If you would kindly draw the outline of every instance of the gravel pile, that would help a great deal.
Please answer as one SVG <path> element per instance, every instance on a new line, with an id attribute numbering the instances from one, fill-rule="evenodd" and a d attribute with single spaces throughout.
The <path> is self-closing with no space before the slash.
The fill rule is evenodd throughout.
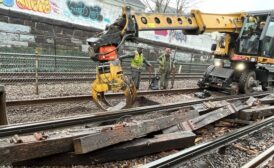
<path id="1" fill-rule="evenodd" d="M 8 107 L 7 109 L 7 113 L 9 121 L 10 124 L 19 123 L 34 122 L 46 120 L 50 120 L 60 118 L 78 115 L 88 114 L 101 111 L 93 102 L 89 101 L 78 101 L 78 102 L 56 103 L 46 104 L 26 106 L 18 106 Z"/>
<path id="2" fill-rule="evenodd" d="M 91 101 L 81 101 L 58 103 L 54 103 L 48 104 L 20 106 L 8 107 L 7 112 L 10 124 L 19 123 L 34 122 L 38 121 L 49 120 L 66 117 L 78 115 L 89 114 L 102 111 Z M 12 86 L 7 86 L 6 88 L 8 95 L 8 99 L 29 99 L 45 97 L 74 95 L 89 94 L 86 92 L 82 92 L 89 90 L 89 83 L 84 83 L 80 84 L 74 83 L 61 85 L 62 84 L 48 85 L 41 85 L 40 88 L 41 93 L 48 93 L 46 94 L 41 94 L 37 97 L 33 91 L 35 87 L 29 87 L 32 85 Z M 145 97 L 146 99 L 136 103 L 134 107 L 139 106 L 152 105 L 151 102 L 162 103 L 172 103 L 180 101 L 194 100 L 193 94 L 183 95 L 174 95 L 159 95 L 155 96 L 151 95 Z M 185 86 L 193 84 L 194 81 L 180 81 L 183 85 L 180 86 L 182 88 L 188 88 Z M 45 88 L 49 88 L 49 92 L 46 92 Z M 142 90 L 144 87 L 145 83 L 142 83 Z M 179 82 L 177 82 L 177 87 L 179 88 Z M 18 93 L 17 97 L 13 96 Z"/>
<path id="3" fill-rule="evenodd" d="M 240 167 L 242 166 L 262 152 L 266 150 L 273 145 L 274 145 L 274 125 L 272 124 L 273 125 L 263 128 L 263 129 L 256 132 L 238 140 L 232 144 L 226 147 L 225 149 L 226 150 L 221 153 L 217 151 L 214 151 L 199 158 L 186 163 L 184 165 L 180 165 L 180 168 L 186 168 L 193 167 L 191 168 L 210 167 L 218 167 L 227 168 L 236 167 Z"/>
<path id="4" fill-rule="evenodd" d="M 194 94 L 182 94 L 164 95 L 165 94 L 157 96 L 151 95 L 147 95 L 146 97 L 147 99 L 155 101 L 161 104 L 173 103 L 177 102 L 190 101 L 198 100 L 199 98 L 194 97 Z"/>
<path id="5" fill-rule="evenodd" d="M 81 95 L 85 95 L 90 94 L 90 82 L 75 82 L 75 83 L 45 84 L 40 84 L 39 87 L 39 95 L 36 95 L 35 91 L 35 87 L 34 84 L 25 84 L 5 85 L 5 87 L 7 95 L 7 100 L 31 99 L 38 98 L 57 97 L 62 96 Z M 193 88 L 197 87 L 197 80 L 182 80 L 180 81 L 176 81 L 174 87 L 175 88 Z M 141 84 L 140 90 L 147 90 L 148 88 L 148 81 L 142 81 Z"/>

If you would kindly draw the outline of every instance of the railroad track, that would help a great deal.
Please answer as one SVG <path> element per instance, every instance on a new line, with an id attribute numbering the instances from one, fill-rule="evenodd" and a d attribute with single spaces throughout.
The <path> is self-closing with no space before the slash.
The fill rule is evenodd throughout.
<path id="1" fill-rule="evenodd" d="M 50 72 L 51 73 L 43 72 L 39 72 L 38 77 L 39 84 L 40 83 L 63 82 L 71 82 L 73 81 L 82 82 L 95 80 L 95 76 L 96 76 L 94 72 L 64 72 L 60 73 L 58 72 L 54 73 Z M 32 83 L 36 82 L 35 73 L 31 72 L 21 72 L 19 73 L 0 73 L 0 82 L 3 83 Z M 201 78 L 203 74 L 201 73 L 184 73 L 180 74 L 176 74 L 175 78 L 178 79 L 196 79 Z M 151 79 L 152 75 L 150 75 L 146 73 L 147 74 L 142 74 L 142 78 L 143 80 L 147 80 Z M 127 74 L 125 75 L 129 75 L 131 74 Z"/>
<path id="2" fill-rule="evenodd" d="M 266 167 L 267 164 L 271 164 L 271 163 L 268 162 L 272 161 L 272 166 L 273 166 L 274 160 L 274 145 L 272 146 L 268 149 L 260 154 L 250 161 L 243 166 L 241 167 L 244 168 L 254 168 L 256 167 L 261 168 Z"/>
<path id="3" fill-rule="evenodd" d="M 260 98 L 269 94 L 273 92 L 258 92 L 260 93 L 255 93 L 247 95 L 226 96 L 222 97 L 211 98 L 192 101 L 173 103 L 162 105 L 157 105 L 127 109 L 122 110 L 118 111 L 104 112 L 94 113 L 89 115 L 85 115 L 61 119 L 52 121 L 48 121 L 32 123 L 20 124 L 16 124 L 5 126 L 0 126 L 0 137 L 10 136 L 16 134 L 27 133 L 51 129 L 77 125 L 100 122 L 111 121 L 116 120 L 122 117 L 134 115 L 138 115 L 150 112 L 159 111 L 174 111 L 179 109 L 183 107 L 187 107 L 207 101 L 215 101 L 224 100 L 228 101 L 245 100 L 252 96 Z"/>
<path id="4" fill-rule="evenodd" d="M 90 95 L 80 95 L 78 96 L 73 96 L 57 97 L 45 98 L 37 99 L 19 100 L 11 100 L 6 102 L 6 105 L 9 106 L 28 105 L 32 105 L 46 103 L 66 102 L 69 101 L 75 101 L 92 100 L 92 96 Z M 196 92 L 200 90 L 199 88 L 192 88 L 188 89 L 180 89 L 162 90 L 156 90 L 142 91 L 138 91 L 138 96 L 148 95 L 163 94 L 185 94 L 192 93 Z M 106 98 L 121 97 L 125 95 L 122 93 L 108 93 L 110 94 L 106 94 Z"/>
<path id="5" fill-rule="evenodd" d="M 194 146 L 186 149 L 174 154 L 165 157 L 142 166 L 144 168 L 150 168 L 173 167 L 178 166 L 183 163 L 189 161 L 189 160 L 202 155 L 209 152 L 210 151 L 215 150 L 227 145 L 228 144 L 230 144 L 236 140 L 250 133 L 255 132 L 261 129 L 262 128 L 274 123 L 274 116 L 249 126 L 242 128 L 222 137 L 218 138 L 215 140 L 197 145 Z M 255 161 L 251 163 L 251 167 L 257 163 L 266 159 L 261 159 L 264 158 L 268 158 L 267 156 L 271 154 L 272 153 L 273 155 L 273 148 L 265 154 L 266 157 L 259 158 Z"/>

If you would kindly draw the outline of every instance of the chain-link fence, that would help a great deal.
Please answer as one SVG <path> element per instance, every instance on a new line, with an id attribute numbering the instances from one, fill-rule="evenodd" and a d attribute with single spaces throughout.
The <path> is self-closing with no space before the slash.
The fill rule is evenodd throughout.
<path id="1" fill-rule="evenodd" d="M 49 55 L 32 54 L 14 53 L 0 53 L 0 63 L 1 68 L 0 71 L 3 72 L 35 72 L 37 68 L 36 67 L 36 63 L 37 61 L 39 65 L 38 70 L 40 72 L 86 72 L 95 71 L 95 68 L 96 64 L 86 57 L 67 56 Z"/>
<path id="2" fill-rule="evenodd" d="M 96 69 L 97 63 L 94 62 L 87 57 L 73 56 L 47 55 L 40 54 L 6 53 L 0 52 L 0 83 L 5 84 L 21 84 L 23 83 L 34 84 L 38 95 L 38 85 L 48 83 L 75 82 L 89 82 L 95 79 Z M 184 63 L 180 62 L 176 62 L 176 78 L 180 79 L 189 78 L 199 78 L 208 66 L 208 64 Z M 151 78 L 152 74 L 156 73 L 159 66 L 158 61 L 151 61 L 154 68 L 153 72 L 148 69 L 144 70 L 142 74 L 142 78 L 147 80 Z M 122 62 L 123 70 L 125 74 L 130 74 L 130 60 L 126 60 Z"/>

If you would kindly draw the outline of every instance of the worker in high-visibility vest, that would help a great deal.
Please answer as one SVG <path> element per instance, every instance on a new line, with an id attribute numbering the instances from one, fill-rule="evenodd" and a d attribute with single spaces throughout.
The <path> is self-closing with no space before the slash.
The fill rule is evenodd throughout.
<path id="1" fill-rule="evenodd" d="M 141 79 L 141 72 L 143 68 L 144 63 L 145 64 L 150 67 L 152 67 L 152 65 L 144 58 L 143 53 L 144 47 L 140 44 L 138 44 L 137 49 L 138 50 L 133 53 L 135 54 L 125 56 L 118 58 L 121 60 L 125 58 L 132 58 L 131 61 L 131 71 L 132 79 L 135 85 L 136 89 L 139 89 Z"/>
<path id="2" fill-rule="evenodd" d="M 171 54 L 171 50 L 170 48 L 166 48 L 165 51 L 165 53 L 159 57 L 159 64 L 160 68 L 159 66 L 160 78 L 160 88 L 162 89 L 166 89 L 168 88 L 168 84 L 169 80 L 168 82 L 171 73 L 174 69 L 174 62 L 172 62 L 170 54 Z"/>

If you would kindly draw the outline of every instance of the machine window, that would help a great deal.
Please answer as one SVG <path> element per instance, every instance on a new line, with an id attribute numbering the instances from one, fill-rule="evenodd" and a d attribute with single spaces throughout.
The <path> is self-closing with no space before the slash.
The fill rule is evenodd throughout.
<path id="1" fill-rule="evenodd" d="M 266 34 L 263 40 L 263 44 L 262 49 L 264 57 L 265 56 L 274 58 L 274 21 L 272 21 L 271 23 L 270 21 L 268 28 L 266 32 Z"/>
<path id="2" fill-rule="evenodd" d="M 239 48 L 239 53 L 243 54 L 252 55 L 258 55 L 259 53 L 259 46 L 260 44 L 259 39 L 262 32 L 263 26 L 262 28 L 258 22 L 257 24 L 257 19 L 253 17 L 249 17 L 247 21 L 243 28 L 243 33 L 240 39 Z"/>
<path id="3" fill-rule="evenodd" d="M 266 36 L 274 37 L 274 21 L 270 22 L 270 23 L 268 27 L 268 29 L 266 33 Z"/>

